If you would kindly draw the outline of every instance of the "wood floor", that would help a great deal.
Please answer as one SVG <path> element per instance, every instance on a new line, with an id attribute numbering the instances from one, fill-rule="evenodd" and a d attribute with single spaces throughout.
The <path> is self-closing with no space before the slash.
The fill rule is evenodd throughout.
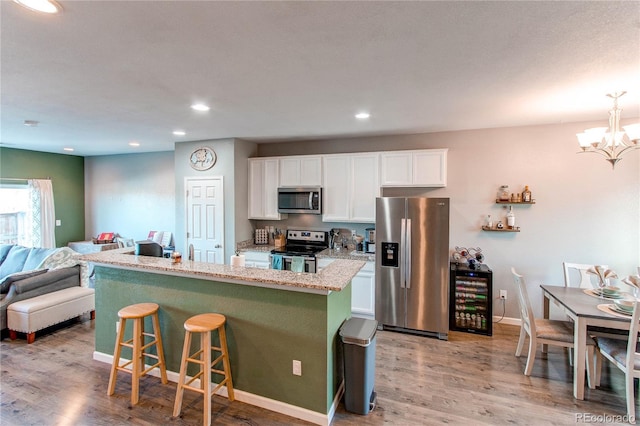
<path id="1" fill-rule="evenodd" d="M 623 416 L 625 412 L 623 376 L 615 367 L 604 366 L 601 388 L 587 391 L 585 401 L 576 401 L 572 395 L 572 374 L 564 350 L 552 347 L 546 359 L 539 355 L 530 378 L 523 375 L 526 358 L 514 357 L 518 328 L 496 323 L 493 337 L 452 332 L 448 341 L 385 331 L 377 332 L 376 388 L 378 399 L 376 409 L 366 416 L 348 413 L 341 404 L 334 418 L 333 425 L 414 425 L 449 424 L 482 425 L 523 424 L 568 425 L 582 422 L 578 416 L 585 414 L 597 416 Z M 13 341 L 5 338 L 0 344 L 1 425 L 116 425 L 120 424 L 147 425 L 201 425 L 202 396 L 186 393 L 181 418 L 171 418 L 176 384 L 161 385 L 157 377 L 142 378 L 139 404 L 133 407 L 129 403 L 130 393 L 129 376 L 119 375 L 115 396 L 106 396 L 110 365 L 92 360 L 94 336 L 93 322 L 86 317 L 37 334 L 36 342 L 28 346 L 23 337 Z M 215 396 L 213 405 L 212 423 L 224 425 L 304 425 L 309 423 L 235 401 L 230 404 L 226 399 Z"/>

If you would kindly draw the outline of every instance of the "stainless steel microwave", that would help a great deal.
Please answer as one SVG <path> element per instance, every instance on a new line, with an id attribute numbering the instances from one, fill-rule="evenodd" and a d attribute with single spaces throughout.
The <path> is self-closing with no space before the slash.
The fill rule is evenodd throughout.
<path id="1" fill-rule="evenodd" d="M 322 214 L 322 188 L 318 187 L 282 187 L 278 189 L 278 213 L 297 213 L 318 214 Z"/>

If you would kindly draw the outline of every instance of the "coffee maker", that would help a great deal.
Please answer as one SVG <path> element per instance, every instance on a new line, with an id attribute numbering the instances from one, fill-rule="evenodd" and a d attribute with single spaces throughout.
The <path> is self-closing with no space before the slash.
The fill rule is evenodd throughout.
<path id="1" fill-rule="evenodd" d="M 375 228 L 366 228 L 365 231 L 365 241 L 364 243 L 365 247 L 364 248 L 366 253 L 375 253 Z"/>

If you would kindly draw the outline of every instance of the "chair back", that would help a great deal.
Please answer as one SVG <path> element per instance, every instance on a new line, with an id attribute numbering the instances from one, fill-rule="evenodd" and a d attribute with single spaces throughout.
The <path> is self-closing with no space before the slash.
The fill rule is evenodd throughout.
<path id="1" fill-rule="evenodd" d="M 594 267 L 596 265 L 563 262 L 564 277 L 565 287 L 592 288 L 598 288 L 597 276 L 593 275 L 587 274 L 587 270 Z M 576 270 L 579 274 L 580 280 L 572 280 L 570 276 L 575 275 Z M 607 270 L 608 265 L 600 265 Z"/>
<path id="2" fill-rule="evenodd" d="M 634 368 L 640 359 L 640 352 L 638 352 L 638 339 L 640 336 L 640 301 L 636 299 L 630 327 L 628 344 L 627 349 L 626 365 L 629 372 L 633 372 L 636 377 L 640 377 L 640 368 Z"/>
<path id="3" fill-rule="evenodd" d="M 535 317 L 534 317 L 527 291 L 524 277 L 516 272 L 512 266 L 511 270 L 518 292 L 518 300 L 522 325 L 531 336 L 535 336 L 536 331 L 535 326 Z"/>

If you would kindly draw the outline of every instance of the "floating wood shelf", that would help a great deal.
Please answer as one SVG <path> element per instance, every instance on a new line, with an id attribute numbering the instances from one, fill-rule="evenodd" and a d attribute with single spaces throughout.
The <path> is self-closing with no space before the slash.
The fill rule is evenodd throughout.
<path id="1" fill-rule="evenodd" d="M 520 228 L 518 227 L 516 227 L 512 229 L 505 228 L 501 229 L 495 228 L 490 228 L 486 226 L 482 226 L 482 230 L 484 231 L 497 232 L 520 232 Z"/>
<path id="2" fill-rule="evenodd" d="M 496 199 L 496 204 L 527 204 L 527 205 L 531 204 L 535 204 L 535 200 L 533 200 L 529 202 L 517 202 L 507 201 L 503 201 Z"/>

